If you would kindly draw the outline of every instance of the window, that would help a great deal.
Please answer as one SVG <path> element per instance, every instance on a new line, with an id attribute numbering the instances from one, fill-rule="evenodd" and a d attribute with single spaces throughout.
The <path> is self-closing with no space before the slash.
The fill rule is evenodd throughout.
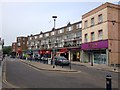
<path id="1" fill-rule="evenodd" d="M 43 37 L 43 34 L 42 34 L 38 37 L 41 38 Z"/>
<path id="2" fill-rule="evenodd" d="M 25 42 L 22 43 L 25 44 Z"/>
<path id="3" fill-rule="evenodd" d="M 82 28 L 81 23 L 77 24 L 76 25 L 76 29 Z"/>
<path id="4" fill-rule="evenodd" d="M 99 16 L 98 14 L 98 23 L 99 23 L 103 22 L 103 18 L 101 13 Z"/>
<path id="5" fill-rule="evenodd" d="M 94 18 L 91 18 L 91 26 L 94 26 Z"/>
<path id="6" fill-rule="evenodd" d="M 73 30 L 73 26 L 69 26 L 68 28 L 67 26 L 67 31 L 69 31 Z"/>
<path id="7" fill-rule="evenodd" d="M 49 33 L 46 33 L 45 36 L 48 37 L 49 35 Z"/>
<path id="8" fill-rule="evenodd" d="M 85 34 L 85 37 L 84 42 L 87 42 L 88 40 L 88 34 Z"/>
<path id="9" fill-rule="evenodd" d="M 103 32 L 104 31 L 100 30 L 98 32 L 98 39 L 101 40 L 103 36 Z"/>
<path id="10" fill-rule="evenodd" d="M 22 40 L 20 39 L 22 38 L 18 38 L 18 41 Z"/>
<path id="11" fill-rule="evenodd" d="M 81 34 L 82 32 L 81 31 L 76 33 L 76 38 L 81 38 Z"/>
<path id="12" fill-rule="evenodd" d="M 59 32 L 59 33 L 63 33 L 64 31 L 64 29 L 60 29 Z"/>
<path id="13" fill-rule="evenodd" d="M 32 40 L 32 37 L 28 38 L 31 40 Z"/>
<path id="14" fill-rule="evenodd" d="M 35 36 L 35 39 L 37 39 L 37 36 Z"/>
<path id="15" fill-rule="evenodd" d="M 23 38 L 23 42 L 25 39 L 26 38 Z"/>
<path id="16" fill-rule="evenodd" d="M 88 21 L 86 19 L 84 26 L 84 28 L 87 28 L 88 26 Z"/>
<path id="17" fill-rule="evenodd" d="M 54 31 L 50 33 L 52 34 L 50 35 L 54 35 Z"/>
<path id="18" fill-rule="evenodd" d="M 20 46 L 20 43 L 18 43 L 18 46 Z"/>
<path id="19" fill-rule="evenodd" d="M 94 41 L 95 37 L 94 32 L 92 32 L 91 35 L 91 41 Z"/>

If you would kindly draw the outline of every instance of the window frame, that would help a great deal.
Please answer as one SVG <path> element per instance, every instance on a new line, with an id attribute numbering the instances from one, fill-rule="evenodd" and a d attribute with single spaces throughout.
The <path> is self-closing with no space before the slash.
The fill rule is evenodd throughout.
<path id="1" fill-rule="evenodd" d="M 102 30 L 98 30 L 98 40 L 102 40 L 103 38 L 103 30 L 101 29 Z M 102 32 L 101 34 L 99 33 Z"/>
<path id="2" fill-rule="evenodd" d="M 98 23 L 102 23 L 103 21 L 103 16 L 104 15 L 100 14 L 98 16 Z"/>
<path id="3" fill-rule="evenodd" d="M 84 28 L 87 28 L 88 26 L 88 20 L 84 21 Z"/>

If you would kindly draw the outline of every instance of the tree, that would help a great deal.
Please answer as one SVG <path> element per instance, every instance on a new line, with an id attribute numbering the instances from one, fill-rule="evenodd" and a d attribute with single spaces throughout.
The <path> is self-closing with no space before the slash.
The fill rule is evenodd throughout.
<path id="1" fill-rule="evenodd" d="M 3 46 L 3 54 L 5 54 L 10 55 L 12 48 L 11 46 Z"/>

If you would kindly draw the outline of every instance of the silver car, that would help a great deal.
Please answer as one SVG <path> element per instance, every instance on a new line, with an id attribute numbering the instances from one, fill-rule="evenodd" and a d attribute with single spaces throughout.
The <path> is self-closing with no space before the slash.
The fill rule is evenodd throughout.
<path id="1" fill-rule="evenodd" d="M 69 65 L 70 64 L 69 59 L 68 61 L 65 57 L 61 56 L 55 56 L 53 60 L 55 61 L 55 65 Z"/>

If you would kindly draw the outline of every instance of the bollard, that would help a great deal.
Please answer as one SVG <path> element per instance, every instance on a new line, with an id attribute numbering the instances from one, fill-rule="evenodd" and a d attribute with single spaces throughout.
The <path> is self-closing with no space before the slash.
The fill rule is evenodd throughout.
<path id="1" fill-rule="evenodd" d="M 107 75 L 106 78 L 106 90 L 112 90 L 112 86 L 111 83 L 112 85 L 111 79 L 111 75 Z"/>

